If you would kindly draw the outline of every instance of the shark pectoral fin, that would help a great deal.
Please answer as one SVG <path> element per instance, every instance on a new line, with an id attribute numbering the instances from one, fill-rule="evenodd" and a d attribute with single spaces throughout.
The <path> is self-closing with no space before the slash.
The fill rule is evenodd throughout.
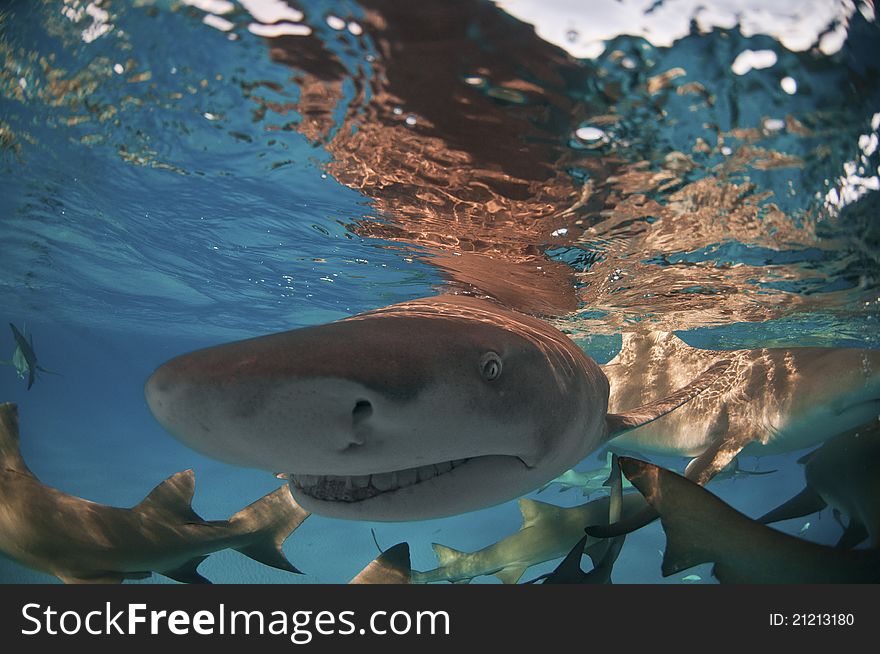
<path id="1" fill-rule="evenodd" d="M 192 584 L 211 584 L 212 582 L 198 573 L 197 569 L 202 562 L 207 559 L 207 555 L 195 557 L 177 568 L 172 570 L 161 571 L 161 574 L 181 583 Z"/>
<path id="2" fill-rule="evenodd" d="M 526 566 L 514 566 L 505 568 L 493 574 L 505 584 L 516 584 L 522 576 L 526 569 Z"/>
<path id="3" fill-rule="evenodd" d="M 466 553 L 437 543 L 432 543 L 432 547 L 438 559 L 438 567 L 447 567 L 455 562 L 459 557 L 467 555 Z"/>
<path id="4" fill-rule="evenodd" d="M 869 535 L 865 526 L 851 519 L 850 523 L 844 531 L 841 537 L 836 544 L 834 548 L 841 549 L 852 549 L 868 538 Z"/>
<path id="5" fill-rule="evenodd" d="M 189 469 L 174 474 L 158 485 L 148 494 L 146 498 L 132 509 L 137 512 L 144 513 L 162 514 L 164 516 L 172 516 L 176 521 L 184 523 L 201 523 L 205 521 L 193 511 L 191 504 L 194 493 L 195 476 L 193 470 Z"/>
<path id="6" fill-rule="evenodd" d="M 254 502 L 231 517 L 229 521 L 230 526 L 251 536 L 251 542 L 235 549 L 246 556 L 266 565 L 297 574 L 303 574 L 287 560 L 282 549 L 283 543 L 302 523 L 310 514 L 293 499 L 289 487 L 285 485 Z"/>
<path id="7" fill-rule="evenodd" d="M 750 432 L 744 435 L 737 435 L 728 430 L 724 436 L 717 439 L 709 448 L 690 462 L 685 471 L 685 477 L 700 485 L 704 485 L 713 477 L 731 463 L 740 451 L 749 443 L 758 438 Z M 587 533 L 595 537 L 606 538 L 621 536 L 637 530 L 652 522 L 658 517 L 658 513 L 649 505 L 645 508 L 630 515 L 617 522 L 606 525 L 598 525 L 589 527 Z"/>
<path id="8" fill-rule="evenodd" d="M 708 388 L 726 372 L 731 364 L 730 360 L 724 359 L 713 364 L 693 381 L 669 396 L 623 413 L 607 415 L 606 420 L 610 439 L 622 433 L 640 427 L 657 419 L 679 407 L 692 399 Z"/>
<path id="9" fill-rule="evenodd" d="M 825 501 L 814 491 L 809 486 L 799 493 L 781 505 L 760 517 L 755 520 L 763 524 L 768 524 L 780 521 L 806 516 L 824 509 L 827 505 Z"/>
<path id="10" fill-rule="evenodd" d="M 30 390 L 34 382 L 35 378 L 35 373 L 34 368 L 30 367 L 28 369 L 28 377 L 27 390 Z"/>

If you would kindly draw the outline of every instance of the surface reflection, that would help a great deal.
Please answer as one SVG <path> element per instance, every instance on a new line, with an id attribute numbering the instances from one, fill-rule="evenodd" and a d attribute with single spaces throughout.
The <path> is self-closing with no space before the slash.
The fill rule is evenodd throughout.
<path id="1" fill-rule="evenodd" d="M 819 224 L 836 218 L 828 203 L 845 196 L 831 188 L 820 202 L 804 199 L 796 210 L 775 188 L 787 179 L 789 194 L 809 196 L 816 192 L 802 154 L 821 154 L 820 132 L 808 126 L 828 121 L 817 114 L 762 116 L 753 125 L 739 115 L 738 80 L 716 85 L 681 66 L 663 67 L 650 52 L 611 50 L 601 63 L 576 59 L 535 35 L 534 29 L 487 2 L 457 2 L 453 13 L 445 2 L 421 2 L 417 8 L 383 0 L 363 0 L 357 31 L 316 29 L 312 35 L 269 39 L 271 58 L 294 69 L 299 96 L 284 106 L 250 95 L 260 105 L 255 117 L 267 122 L 292 113 L 302 117 L 271 128 L 297 130 L 332 154 L 326 168 L 337 180 L 371 198 L 378 218 L 365 217 L 354 227 L 359 234 L 397 241 L 442 270 L 454 291 L 490 296 L 510 307 L 546 316 L 577 315 L 565 325 L 572 331 L 620 332 L 646 320 L 656 329 L 682 329 L 742 322 L 762 322 L 791 315 L 857 310 L 875 294 L 872 278 L 853 279 L 850 268 L 864 246 L 861 234 L 833 234 Z M 670 128 L 678 131 L 680 150 L 649 139 Z M 873 153 L 871 133 L 858 140 L 865 164 Z M 731 78 L 774 66 L 777 56 L 770 62 L 754 62 Z M 685 108 L 692 114 L 692 126 L 675 114 Z M 859 176 L 862 196 L 875 183 Z M 345 25 L 348 16 L 324 18 Z M 787 95 L 785 79 L 775 92 Z M 649 118 L 641 135 L 637 122 Z M 306 16 L 316 25 L 322 16 Z"/>

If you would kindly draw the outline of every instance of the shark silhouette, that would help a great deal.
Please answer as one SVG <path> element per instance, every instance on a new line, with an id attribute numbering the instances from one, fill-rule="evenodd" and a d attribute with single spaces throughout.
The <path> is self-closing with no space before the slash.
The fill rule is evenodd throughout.
<path id="1" fill-rule="evenodd" d="M 66 583 L 118 583 L 124 580 L 145 578 L 156 572 L 185 583 L 208 583 L 196 569 L 211 552 L 230 548 L 269 566 L 295 573 L 299 572 L 286 558 L 280 548 L 283 542 L 310 514 L 297 505 L 286 486 L 270 493 L 224 521 L 205 521 L 193 511 L 194 473 L 190 470 L 175 474 L 157 486 L 140 504 L 130 509 L 107 506 L 67 494 L 43 484 L 28 468 L 20 454 L 17 406 L 11 403 L 0 404 L 0 551 L 22 565 L 56 576 Z"/>

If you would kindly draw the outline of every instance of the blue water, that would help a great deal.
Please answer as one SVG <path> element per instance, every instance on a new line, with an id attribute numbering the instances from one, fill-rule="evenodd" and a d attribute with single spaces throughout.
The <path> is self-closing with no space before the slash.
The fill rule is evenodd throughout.
<path id="1" fill-rule="evenodd" d="M 154 368 L 175 355 L 220 342 L 330 321 L 378 307 L 441 292 L 459 281 L 433 264 L 437 243 L 380 229 L 401 224 L 416 233 L 412 215 L 398 215 L 333 167 L 332 145 L 373 115 L 368 110 L 382 44 L 328 27 L 328 14 L 361 21 L 368 9 L 353 2 L 303 2 L 306 24 L 341 66 L 339 93 L 327 131 L 317 139 L 295 107 L 305 92 L 291 69 L 270 56 L 271 41 L 247 31 L 252 19 L 241 5 L 231 15 L 235 40 L 203 23 L 205 11 L 158 2 L 141 8 L 105 3 L 113 29 L 88 43 L 82 37 L 93 18 L 68 19 L 61 10 L 83 4 L 11 2 L 0 8 L 0 208 L 0 323 L 26 324 L 42 365 L 62 375 L 41 375 L 29 392 L 10 366 L 0 367 L 0 400 L 19 404 L 23 458 L 43 482 L 74 495 L 117 506 L 133 506 L 166 476 L 190 467 L 196 471 L 195 510 L 206 519 L 223 519 L 279 485 L 271 474 L 214 462 L 174 441 L 149 414 L 142 386 Z M 596 150 L 573 135 L 579 126 L 592 125 L 581 108 L 571 114 L 534 112 L 528 120 L 556 158 L 545 163 L 574 187 L 594 179 L 594 198 L 581 215 L 599 229 L 596 237 L 526 244 L 578 273 L 641 262 L 646 292 L 655 291 L 651 270 L 705 264 L 721 277 L 696 277 L 687 291 L 701 299 L 715 295 L 735 309 L 728 321 L 694 307 L 676 325 L 667 305 L 633 304 L 624 288 L 596 299 L 592 285 L 572 276 L 571 285 L 584 293 L 577 311 L 555 316 L 600 363 L 612 358 L 624 327 L 642 321 L 677 330 L 691 345 L 714 348 L 812 345 L 879 348 L 877 193 L 878 155 L 859 144 L 879 132 L 872 119 L 880 110 L 878 24 L 856 11 L 848 21 L 848 38 L 839 52 L 790 52 L 771 35 L 744 36 L 735 28 L 691 34 L 664 48 L 627 35 L 612 39 L 597 60 L 570 59 L 545 80 L 523 73 L 529 84 L 591 107 L 590 115 L 616 114 L 604 130 L 609 141 Z M 397 524 L 350 522 L 312 516 L 286 541 L 285 554 L 305 575 L 282 573 L 228 551 L 212 555 L 199 570 L 214 582 L 307 583 L 346 582 L 377 554 L 371 528 L 383 547 L 407 540 L 416 570 L 436 567 L 432 541 L 471 552 L 517 531 L 519 508 L 513 503 L 439 520 Z M 669 241 L 633 249 L 626 233 L 604 230 L 602 219 L 626 193 L 597 171 L 638 164 L 659 171 L 672 152 L 689 152 L 694 164 L 669 189 L 656 182 L 639 192 L 663 205 L 686 185 L 707 177 L 744 185 L 758 208 L 749 239 L 704 243 Z M 794 454 L 741 460 L 742 468 L 779 469 L 772 475 L 715 483 L 711 490 L 750 515 L 760 514 L 803 488 L 802 471 Z M 689 573 L 711 582 L 708 565 L 663 580 L 659 566 L 665 539 L 658 523 L 629 538 L 615 569 L 614 582 L 678 583 Z M 755 145 L 801 159 L 801 165 L 777 168 L 729 161 L 750 136 L 730 132 L 793 116 L 809 134 L 792 124 L 762 131 Z M 840 528 L 828 512 L 779 527 L 820 543 L 836 543 Z M 647 77 L 677 67 L 688 70 L 684 81 L 702 83 L 713 102 L 674 89 L 646 90 Z M 847 163 L 854 161 L 865 190 L 840 208 L 827 205 L 827 192 L 839 186 Z M 743 49 L 775 51 L 775 65 L 737 77 L 729 65 Z M 50 582 L 55 579 L 0 558 L 0 582 Z M 461 236 L 464 222 L 441 213 L 425 220 L 426 230 Z M 514 228 L 480 237 L 491 246 L 526 239 Z M 549 490 L 537 498 L 570 506 L 583 501 L 576 493 Z M 503 32 L 471 35 L 487 54 L 504 43 Z M 494 94 L 502 116 L 520 118 L 516 101 Z M 15 345 L 9 332 L 0 330 L 0 359 L 10 356 Z M 634 237 L 652 233 L 655 219 L 635 218 Z M 798 92 L 790 96 L 779 85 L 783 75 L 798 79 Z M 452 188 L 425 173 L 424 189 Z M 556 566 L 551 561 L 527 571 L 527 580 Z M 595 455 L 577 467 L 585 470 L 601 464 Z M 711 145 L 706 152 L 692 150 L 699 138 Z M 745 268 L 753 275 L 724 277 Z"/>

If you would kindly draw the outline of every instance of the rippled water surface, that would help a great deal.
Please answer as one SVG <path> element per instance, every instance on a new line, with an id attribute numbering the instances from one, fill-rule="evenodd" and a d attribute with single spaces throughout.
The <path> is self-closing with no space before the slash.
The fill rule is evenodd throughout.
<path id="1" fill-rule="evenodd" d="M 0 319 L 27 326 L 42 364 L 64 376 L 40 376 L 29 392 L 11 367 L 0 367 L 0 399 L 20 404 L 24 458 L 43 481 L 71 493 L 121 507 L 135 504 L 162 478 L 189 467 L 197 471 L 196 510 L 208 519 L 221 519 L 278 485 L 270 474 L 209 461 L 171 439 L 151 417 L 143 399 L 142 384 L 155 367 L 176 354 L 225 341 L 330 321 L 405 300 L 446 292 L 485 296 L 558 325 L 601 363 L 615 355 L 623 333 L 645 330 L 673 331 L 693 346 L 721 349 L 804 345 L 880 348 L 878 193 L 880 186 L 880 35 L 871 1 L 705 2 L 390 1 L 152 0 L 5 2 L 0 11 Z M 212 556 L 200 569 L 215 582 L 345 582 L 377 554 L 370 528 L 383 546 L 408 540 L 416 569 L 435 568 L 432 541 L 472 551 L 512 534 L 521 524 L 515 501 L 483 511 L 439 520 L 389 524 L 349 522 L 313 516 L 288 540 L 284 551 L 305 576 L 277 572 L 228 551 Z M 744 468 L 778 469 L 773 475 L 715 482 L 713 491 L 752 516 L 771 508 L 803 487 L 802 471 L 794 454 L 742 459 Z M 664 534 L 657 523 L 629 538 L 613 575 L 616 582 L 679 582 L 687 573 L 663 579 L 659 569 Z M 781 527 L 822 543 L 835 543 L 840 530 L 829 512 Z M 51 578 L 2 560 L 0 581 L 44 582 Z M 567 506 L 583 501 L 574 491 L 537 496 Z M 3 358 L 15 348 L 11 333 L 2 332 Z M 688 572 L 711 582 L 707 565 Z M 551 562 L 528 571 L 526 579 L 554 567 Z M 578 467 L 598 467 L 595 456 Z"/>

